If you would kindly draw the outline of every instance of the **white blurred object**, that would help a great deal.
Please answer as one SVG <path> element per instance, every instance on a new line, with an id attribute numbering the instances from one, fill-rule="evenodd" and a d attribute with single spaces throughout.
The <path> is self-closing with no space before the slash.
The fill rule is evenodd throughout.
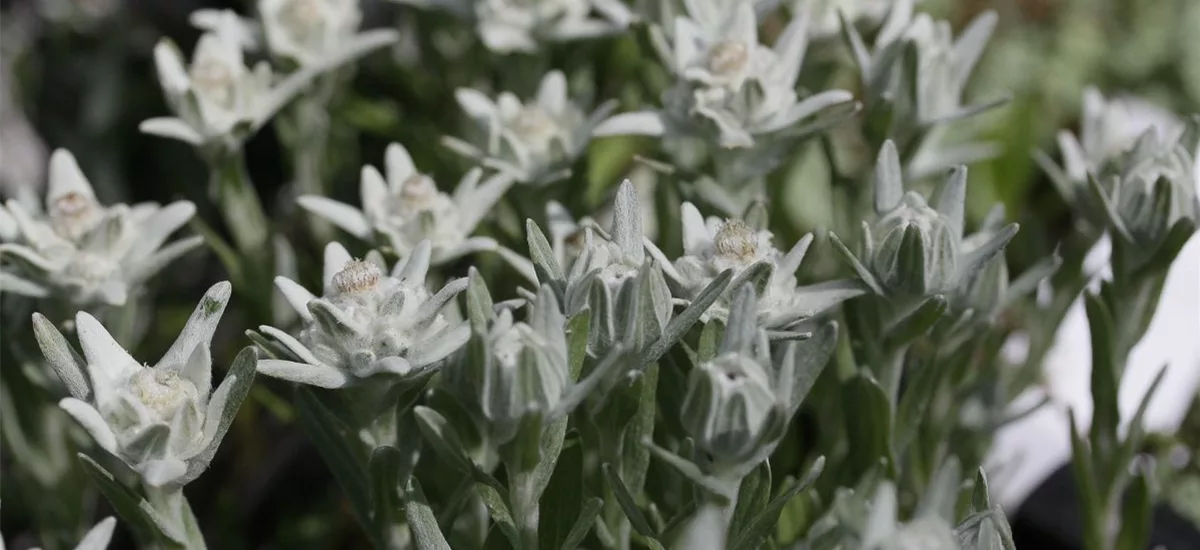
<path id="1" fill-rule="evenodd" d="M 987 462 L 997 468 L 995 496 L 1004 507 L 1013 512 L 1048 476 L 1071 459 L 1067 409 L 1073 410 L 1081 429 L 1090 425 L 1093 407 L 1090 391 L 1091 348 L 1089 326 L 1081 297 L 1075 300 L 1059 328 L 1055 344 L 1044 360 L 1045 392 L 1050 396 L 1052 404 L 1000 431 Z M 1120 387 L 1119 408 L 1123 421 L 1132 416 L 1160 368 L 1167 366 L 1166 374 L 1147 410 L 1144 423 L 1149 431 L 1176 432 L 1200 384 L 1200 237 L 1193 236 L 1172 265 L 1154 316 L 1142 340 L 1132 349 Z M 1123 151 L 1144 131 L 1153 127 L 1164 133 L 1176 131 L 1178 120 L 1165 115 L 1161 108 L 1134 98 L 1123 98 L 1107 103 L 1115 112 L 1107 121 L 1102 138 L 1106 151 Z M 1093 247 L 1085 260 L 1085 271 L 1107 279 L 1111 274 L 1108 265 L 1112 245 L 1106 236 Z M 1017 411 L 1030 404 L 1032 395 L 1022 396 L 1013 406 Z"/>
<path id="2" fill-rule="evenodd" d="M 13 57 L 23 48 L 28 29 L 24 28 L 21 14 L 15 14 L 3 25 L 4 37 L 4 52 L 0 57 L 0 196 L 18 199 L 24 201 L 37 201 L 45 182 L 45 170 L 48 160 L 47 147 L 25 116 L 19 97 L 15 94 L 12 70 Z"/>

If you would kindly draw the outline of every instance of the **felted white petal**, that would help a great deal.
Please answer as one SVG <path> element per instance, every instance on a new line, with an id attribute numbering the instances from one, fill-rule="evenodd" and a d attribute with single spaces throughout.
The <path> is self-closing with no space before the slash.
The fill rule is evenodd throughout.
<path id="1" fill-rule="evenodd" d="M 432 248 L 431 242 L 427 239 L 421 241 L 405 259 L 397 263 L 393 270 L 392 276 L 405 281 L 417 281 L 424 282 L 428 271 Z"/>
<path id="2" fill-rule="evenodd" d="M 675 21 L 674 40 L 674 71 L 683 71 L 697 60 L 707 41 L 703 30 L 697 26 L 695 22 L 685 17 L 677 17 Z"/>
<path id="3" fill-rule="evenodd" d="M 103 381 L 94 379 L 97 371 L 103 374 L 104 382 L 124 381 L 140 368 L 139 364 L 111 335 L 96 319 L 86 312 L 79 312 L 76 316 L 76 328 L 81 347 L 88 364 L 89 371 L 93 373 L 93 384 L 100 385 Z"/>
<path id="4" fill-rule="evenodd" d="M 187 471 L 187 465 L 182 461 L 177 458 L 172 457 L 168 457 L 161 459 L 151 460 L 137 466 L 140 475 L 147 484 L 154 487 L 161 487 L 179 479 L 185 475 Z"/>
<path id="5" fill-rule="evenodd" d="M 365 239 L 371 236 L 371 227 L 363 212 L 352 206 L 326 197 L 314 195 L 306 195 L 296 198 L 297 204 L 311 213 L 321 217 L 354 236 L 361 239 Z"/>
<path id="6" fill-rule="evenodd" d="M 370 224 L 377 224 L 387 216 L 388 192 L 388 185 L 382 174 L 374 166 L 364 166 L 361 171 L 360 182 L 360 193 L 362 208 L 365 217 Z"/>
<path id="7" fill-rule="evenodd" d="M 318 365 L 271 359 L 262 359 L 257 364 L 257 372 L 264 375 L 303 384 L 332 389 L 343 387 L 349 383 L 349 376 L 345 372 L 330 366 L 322 364 Z"/>
<path id="8" fill-rule="evenodd" d="M 228 281 L 222 281 L 209 288 L 198 303 L 175 341 L 159 362 L 158 366 L 183 365 L 191 356 L 197 347 L 209 348 L 214 334 L 231 296 L 232 286 Z"/>
<path id="9" fill-rule="evenodd" d="M 565 76 L 561 71 L 553 70 L 546 74 L 541 81 L 539 87 L 536 98 L 536 103 L 546 110 L 551 113 L 559 113 L 563 111 L 568 107 L 567 84 Z"/>
<path id="10" fill-rule="evenodd" d="M 661 136 L 666 132 L 666 124 L 662 114 L 657 111 L 638 111 L 640 112 L 619 113 L 598 124 L 592 131 L 593 137 L 600 137 L 630 135 Z"/>
<path id="11" fill-rule="evenodd" d="M 178 96 L 186 93 L 191 84 L 181 53 L 176 45 L 169 39 L 163 38 L 156 45 L 154 49 L 154 57 L 157 75 L 161 86 L 169 96 Z"/>
<path id="12" fill-rule="evenodd" d="M 294 337 L 287 333 L 274 327 L 264 325 L 259 327 L 260 332 L 275 339 L 287 349 L 297 356 L 297 358 L 306 363 L 313 364 L 319 364 L 320 360 L 307 347 Z"/>
<path id="13" fill-rule="evenodd" d="M 325 294 L 329 294 L 332 289 L 332 280 L 334 276 L 345 268 L 352 260 L 351 256 L 344 246 L 336 242 L 331 242 L 326 247 L 324 253 L 323 280 L 323 287 Z"/>
<path id="14" fill-rule="evenodd" d="M 385 152 L 385 160 L 386 178 L 390 188 L 394 191 L 399 190 L 405 181 L 417 173 L 414 162 L 406 148 L 402 145 L 398 143 L 390 143 Z"/>
<path id="15" fill-rule="evenodd" d="M 138 126 L 139 131 L 143 133 L 180 141 L 195 146 L 203 145 L 205 139 L 202 134 L 182 119 L 175 117 L 155 117 L 142 121 Z"/>
<path id="16" fill-rule="evenodd" d="M 137 240 L 126 255 L 131 261 L 147 257 L 154 251 L 160 248 L 170 235 L 194 217 L 196 210 L 195 205 L 189 201 L 183 200 L 169 204 L 165 207 L 147 213 L 146 217 L 138 224 Z"/>
<path id="17" fill-rule="evenodd" d="M 74 156 L 65 149 L 58 149 L 51 153 L 46 200 L 48 205 L 71 192 L 94 201 L 95 195 L 92 186 L 80 168 Z"/>
<path id="18" fill-rule="evenodd" d="M 278 275 L 274 280 L 276 286 L 281 293 L 288 302 L 299 314 L 306 321 L 311 321 L 312 319 L 307 307 L 308 303 L 317 297 L 315 296 L 301 285 L 290 279 Z"/>
<path id="19" fill-rule="evenodd" d="M 74 550 L 105 550 L 108 546 L 111 540 L 116 524 L 116 519 L 110 516 L 103 519 L 90 529 L 79 543 Z"/>
<path id="20" fill-rule="evenodd" d="M 685 255 L 698 256 L 712 247 L 712 237 L 703 217 L 695 205 L 690 202 L 684 202 L 681 208 L 681 217 L 683 232 L 683 246 Z"/>
<path id="21" fill-rule="evenodd" d="M 72 417 L 87 431 L 100 447 L 111 453 L 116 454 L 117 450 L 117 443 L 116 436 L 95 407 L 85 402 L 75 398 L 65 398 L 59 401 L 59 406 Z"/>
<path id="22" fill-rule="evenodd" d="M 471 88 L 460 88 L 455 91 L 455 97 L 460 106 L 467 115 L 474 119 L 487 121 L 493 119 L 497 113 L 497 106 L 486 95 L 479 91 Z"/>

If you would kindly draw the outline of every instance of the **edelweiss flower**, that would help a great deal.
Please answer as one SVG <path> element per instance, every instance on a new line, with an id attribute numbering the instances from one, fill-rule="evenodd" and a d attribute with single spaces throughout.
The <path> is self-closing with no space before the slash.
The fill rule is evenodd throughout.
<path id="1" fill-rule="evenodd" d="M 588 291 L 592 281 L 600 283 L 602 296 L 608 304 L 600 309 L 612 312 L 611 305 L 623 285 L 639 276 L 645 269 L 653 298 L 650 305 L 660 325 L 665 325 L 672 313 L 670 292 L 662 275 L 661 266 L 654 264 L 646 249 L 654 246 L 645 239 L 642 229 L 642 213 L 636 190 L 631 181 L 625 179 L 620 186 L 614 203 L 613 222 L 610 235 L 600 234 L 598 228 L 588 227 L 583 228 L 582 245 L 579 255 L 572 263 L 566 276 L 568 301 L 567 314 L 572 316 L 581 309 L 584 300 L 593 301 Z M 611 325 L 616 320 L 608 320 Z"/>
<path id="2" fill-rule="evenodd" d="M 553 42 L 592 38 L 616 33 L 625 30 L 633 20 L 633 15 L 625 5 L 618 0 L 395 0 L 425 8 L 439 8 L 475 21 L 477 32 L 485 45 L 494 52 L 506 54 L 516 52 L 531 53 L 537 51 L 539 42 Z"/>
<path id="3" fill-rule="evenodd" d="M 358 0 L 259 0 L 258 7 L 268 48 L 276 56 L 292 59 L 301 65 L 311 65 L 342 48 L 354 37 L 362 18 Z"/>
<path id="4" fill-rule="evenodd" d="M 569 175 L 571 165 L 584 150 L 596 125 L 610 113 L 615 103 L 607 102 L 589 116 L 568 98 L 566 77 L 559 71 L 552 71 L 543 76 L 535 100 L 523 104 L 513 93 L 503 92 L 494 101 L 475 89 L 463 88 L 456 90 L 455 95 L 464 112 L 476 122 L 487 142 L 481 148 L 456 138 L 443 138 L 448 147 L 485 165 L 511 175 L 518 181 L 537 184 L 556 181 Z"/>
<path id="5" fill-rule="evenodd" d="M 308 195 L 296 199 L 299 205 L 361 239 L 373 241 L 378 235 L 401 256 L 410 255 L 422 241 L 428 240 L 432 248 L 432 263 L 439 265 L 474 252 L 496 250 L 499 245 L 491 238 L 469 236 L 512 183 L 510 176 L 498 174 L 482 180 L 483 171 L 477 168 L 467 172 L 451 196 L 440 191 L 432 178 L 417 171 L 409 154 L 403 146 L 393 143 L 387 149 L 385 157 L 386 178 L 374 167 L 366 166 L 362 169 L 361 184 L 362 210 L 325 197 Z"/>
<path id="6" fill-rule="evenodd" d="M 1065 173 L 1072 181 L 1085 182 L 1089 173 L 1099 174 L 1106 165 L 1131 149 L 1142 135 L 1152 130 L 1160 140 L 1168 142 L 1176 141 L 1185 128 L 1183 122 L 1172 113 L 1147 101 L 1133 97 L 1106 99 L 1097 89 L 1089 87 L 1083 93 L 1083 110 L 1079 138 L 1066 131 L 1060 132 L 1057 137 L 1063 160 Z"/>
<path id="7" fill-rule="evenodd" d="M 756 139 L 772 135 L 799 135 L 820 126 L 818 122 L 802 125 L 802 121 L 815 117 L 838 105 L 852 106 L 853 95 L 843 90 L 827 90 L 799 101 L 796 85 L 807 45 L 807 23 L 803 17 L 792 20 L 771 49 L 759 43 L 754 11 L 750 2 L 738 2 L 726 8 L 719 27 L 683 17 L 676 18 L 673 46 L 662 52 L 680 80 L 663 95 L 664 110 L 618 114 L 601 123 L 593 134 L 597 136 L 633 134 L 658 136 L 666 134 L 697 135 L 707 138 L 724 148 L 748 148 L 755 145 Z"/>
<path id="8" fill-rule="evenodd" d="M 262 346 L 278 358 L 259 360 L 258 371 L 269 376 L 326 388 L 341 388 L 380 373 L 409 377 L 429 372 L 467 341 L 471 330 L 465 322 L 451 322 L 441 312 L 467 285 L 467 279 L 452 280 L 434 295 L 424 286 L 432 249 L 428 241 L 423 241 L 409 256 L 395 266 L 390 276 L 384 275 L 381 256 L 374 255 L 365 261 L 352 259 L 343 246 L 332 242 L 325 248 L 324 293 L 318 298 L 291 279 L 276 277 L 276 285 L 303 319 L 304 327 L 297 338 L 271 326 L 259 327 L 265 338 L 254 335 Z"/>
<path id="9" fill-rule="evenodd" d="M 216 141 L 228 141 L 231 145 L 238 144 L 260 127 L 300 90 L 299 83 L 291 83 L 289 88 L 272 88 L 272 71 L 265 62 L 259 62 L 252 71 L 244 63 L 241 45 L 230 35 L 209 32 L 201 36 L 195 48 L 190 65 L 185 66 L 181 53 L 170 39 L 163 39 L 155 47 L 154 54 L 159 80 L 168 104 L 179 118 L 152 118 L 142 123 L 141 131 L 200 145 Z"/>
<path id="10" fill-rule="evenodd" d="M 242 48 L 255 41 L 250 30 L 233 15 L 210 14 L 196 20 L 200 26 L 212 26 L 212 30 L 202 35 L 197 43 L 190 65 L 185 65 L 181 51 L 168 39 L 163 39 L 155 46 L 154 55 L 159 81 L 169 106 L 176 116 L 147 119 L 140 124 L 141 131 L 183 141 L 196 146 L 217 145 L 226 149 L 236 149 L 288 103 L 305 89 L 319 75 L 335 69 L 397 39 L 397 34 L 389 30 L 368 33 L 342 44 L 322 34 L 337 35 L 338 30 L 302 30 L 293 26 L 286 29 L 266 30 L 268 45 L 284 49 L 279 55 L 300 57 L 301 68 L 277 82 L 269 64 L 261 61 L 251 69 L 245 65 Z M 266 1 L 273 17 L 282 18 L 291 4 L 324 0 L 289 0 L 284 5 Z M 300 6 L 301 18 L 307 17 L 310 24 L 331 25 L 326 13 L 302 15 L 307 8 Z M 305 32 L 317 33 L 318 37 L 308 36 Z M 330 49 L 317 52 L 317 47 Z"/>
<path id="11" fill-rule="evenodd" d="M 47 318 L 34 313 L 35 332 L 41 349 L 73 396 L 60 401 L 60 406 L 76 419 L 102 448 L 123 460 L 151 486 L 182 486 L 199 476 L 207 467 L 253 380 L 254 352 L 249 348 L 240 354 L 219 387 L 212 391 L 210 342 L 231 293 L 230 283 L 222 282 L 209 289 L 172 346 L 154 367 L 144 366 L 132 358 L 93 317 L 81 311 L 76 317 L 76 327 L 83 353 L 82 359 Z"/>
<path id="12" fill-rule="evenodd" d="M 666 274 L 681 287 L 683 299 L 692 299 L 724 270 L 733 270 L 734 282 L 739 281 L 751 266 L 764 262 L 771 267 L 770 279 L 759 299 L 758 309 L 759 323 L 768 329 L 785 329 L 800 321 L 812 317 L 845 300 L 863 294 L 863 289 L 853 281 L 840 280 L 798 287 L 795 273 L 802 261 L 813 238 L 811 234 L 800 239 L 786 255 L 774 247 L 771 231 L 753 229 L 741 220 L 712 217 L 705 220 L 694 205 L 685 201 L 681 210 L 685 254 L 671 265 L 663 261 Z M 728 299 L 713 305 L 706 315 L 724 320 L 728 315 Z"/>
<path id="13" fill-rule="evenodd" d="M 3 290 L 36 297 L 56 296 L 78 306 L 96 304 L 123 305 L 131 292 L 170 262 L 201 244 L 202 237 L 193 237 L 162 246 L 169 236 L 189 220 L 195 213 L 194 204 L 181 200 L 164 207 L 153 204 L 102 206 L 97 200 L 90 184 L 69 151 L 59 149 L 51 157 L 45 215 L 34 214 L 13 199 L 7 202 L 7 215 L 18 230 L 16 242 L 0 244 L 0 254 L 8 260 L 0 273 Z"/>

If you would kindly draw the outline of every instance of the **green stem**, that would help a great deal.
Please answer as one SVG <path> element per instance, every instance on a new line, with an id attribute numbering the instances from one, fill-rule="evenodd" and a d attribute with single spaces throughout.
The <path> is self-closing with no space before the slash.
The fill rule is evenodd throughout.
<path id="1" fill-rule="evenodd" d="M 217 203 L 226 225 L 232 236 L 240 261 L 239 271 L 242 277 L 241 291 L 256 319 L 269 322 L 271 318 L 271 290 L 274 273 L 273 251 L 271 246 L 269 221 L 246 168 L 243 150 L 225 151 L 209 156 L 210 187 L 217 195 Z"/>
<path id="2" fill-rule="evenodd" d="M 538 493 L 536 481 L 531 472 L 523 472 L 514 475 L 510 481 L 509 502 L 514 521 L 517 528 L 520 540 L 520 549 L 525 550 L 538 550 L 538 535 L 540 511 L 539 506 L 540 495 Z"/>
<path id="3" fill-rule="evenodd" d="M 179 541 L 163 541 L 168 543 L 167 547 L 175 547 L 179 543 L 183 544 L 178 547 L 188 550 L 206 550 L 207 546 L 199 529 L 197 521 L 183 492 L 181 487 L 174 487 L 164 488 L 145 485 L 144 490 L 147 501 L 156 516 L 165 523 L 164 527 L 171 531 L 173 535 L 178 537 Z"/>

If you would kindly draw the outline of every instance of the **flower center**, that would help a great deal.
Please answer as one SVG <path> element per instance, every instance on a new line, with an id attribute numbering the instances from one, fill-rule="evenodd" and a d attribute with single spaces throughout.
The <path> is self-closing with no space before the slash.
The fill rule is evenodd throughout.
<path id="1" fill-rule="evenodd" d="M 333 276 L 332 285 L 339 294 L 359 293 L 371 290 L 378 286 L 382 275 L 381 271 L 377 265 L 368 261 L 354 260 L 349 263 L 340 271 Z"/>
<path id="2" fill-rule="evenodd" d="M 706 62 L 708 70 L 717 75 L 726 76 L 741 71 L 749 60 L 749 51 L 745 43 L 736 41 L 723 41 L 712 47 L 708 53 Z"/>
<path id="3" fill-rule="evenodd" d="M 402 182 L 400 193 L 405 205 L 409 208 L 418 211 L 431 209 L 439 192 L 435 182 L 429 176 L 422 174 L 415 174 Z"/>
<path id="4" fill-rule="evenodd" d="M 233 72 L 229 66 L 216 59 L 208 57 L 203 57 L 196 60 L 190 68 L 190 76 L 193 87 L 205 98 L 225 108 L 233 108 L 235 100 L 235 85 Z"/>
<path id="5" fill-rule="evenodd" d="M 82 194 L 72 191 L 60 197 L 51 204 L 50 209 L 51 224 L 56 233 L 71 240 L 77 240 L 96 225 L 99 215 L 94 200 Z"/>
<path id="6" fill-rule="evenodd" d="M 532 145 L 534 149 L 544 149 L 548 147 L 551 140 L 557 135 L 558 125 L 553 117 L 542 108 L 535 105 L 522 107 L 520 112 L 513 121 L 513 129 L 516 134 Z"/>
<path id="7" fill-rule="evenodd" d="M 72 258 L 71 262 L 65 268 L 64 273 L 70 278 L 89 283 L 97 284 L 107 281 L 119 268 L 117 262 L 103 255 L 79 250 Z"/>
<path id="8" fill-rule="evenodd" d="M 743 261 L 749 261 L 756 257 L 758 253 L 757 235 L 744 222 L 734 219 L 729 219 L 721 226 L 714 239 L 714 245 L 719 255 Z"/>
<path id="9" fill-rule="evenodd" d="M 148 367 L 140 369 L 131 379 L 131 390 L 138 400 L 157 415 L 159 419 L 165 420 L 171 418 L 178 411 L 189 403 L 198 402 L 199 396 L 196 387 L 189 381 L 168 370 Z"/>
<path id="10" fill-rule="evenodd" d="M 284 5 L 280 12 L 280 21 L 286 25 L 288 31 L 300 37 L 306 36 L 318 29 L 324 19 L 319 0 L 292 0 Z"/>

